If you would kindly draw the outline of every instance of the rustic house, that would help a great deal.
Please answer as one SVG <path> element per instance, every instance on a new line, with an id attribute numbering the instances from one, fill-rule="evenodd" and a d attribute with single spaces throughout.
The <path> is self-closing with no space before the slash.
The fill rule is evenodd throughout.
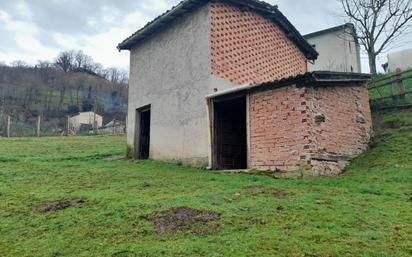
<path id="1" fill-rule="evenodd" d="M 78 114 L 70 117 L 69 120 L 69 130 L 70 130 L 72 134 L 87 132 L 92 129 L 101 127 L 103 123 L 103 117 L 93 112 L 82 112 Z"/>
<path id="2" fill-rule="evenodd" d="M 131 50 L 128 122 L 127 129 L 128 143 L 136 158 L 182 162 L 186 164 L 221 169 L 301 170 L 314 175 L 330 175 L 339 173 L 345 162 L 367 149 L 371 131 L 371 119 L 366 82 L 370 75 L 350 73 L 324 72 L 307 73 L 307 62 L 315 60 L 318 54 L 276 7 L 257 0 L 185 0 L 147 25 L 119 44 L 119 50 Z"/>
<path id="3" fill-rule="evenodd" d="M 319 54 L 319 55 L 316 61 L 308 63 L 308 70 L 311 71 L 327 70 L 331 71 L 350 72 L 361 72 L 360 44 L 357 39 L 357 33 L 353 24 L 349 23 L 346 24 L 330 28 L 304 35 L 304 37 L 315 49 Z"/>

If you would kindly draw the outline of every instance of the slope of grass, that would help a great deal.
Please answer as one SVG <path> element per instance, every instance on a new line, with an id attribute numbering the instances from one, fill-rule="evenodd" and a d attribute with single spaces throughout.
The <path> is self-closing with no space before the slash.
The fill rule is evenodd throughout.
<path id="1" fill-rule="evenodd" d="M 156 162 L 106 161 L 101 159 L 106 156 L 123 154 L 126 140 L 122 137 L 89 137 L 0 140 L 0 256 L 203 256 L 412 256 L 412 114 L 407 114 L 383 115 L 376 119 L 384 129 L 378 132 L 376 141 L 370 152 L 355 160 L 343 176 L 335 178 L 314 178 L 299 180 L 277 180 L 266 176 L 212 173 L 174 165 Z M 189 228 L 160 236 L 156 231 L 151 219 L 154 213 L 175 207 L 186 207 L 219 213 L 221 219 L 199 233 Z M 83 198 L 84 204 L 53 212 L 39 212 L 38 207 L 46 202 L 61 200 L 70 201 Z"/>

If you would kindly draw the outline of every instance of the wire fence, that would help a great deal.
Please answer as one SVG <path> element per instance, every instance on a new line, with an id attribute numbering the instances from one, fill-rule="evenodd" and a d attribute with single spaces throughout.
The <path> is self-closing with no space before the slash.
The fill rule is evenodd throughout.
<path id="1" fill-rule="evenodd" d="M 121 120 L 113 120 L 105 125 L 97 126 L 92 123 L 88 124 L 82 124 L 74 125 L 71 121 L 71 117 L 69 116 L 59 118 L 43 116 L 24 117 L 24 115 L 8 114 L 0 113 L 0 137 L 41 137 L 64 136 L 73 136 L 91 134 L 111 134 L 115 135 L 124 134 L 126 131 L 126 122 Z M 94 124 L 98 124 L 95 121 Z"/>

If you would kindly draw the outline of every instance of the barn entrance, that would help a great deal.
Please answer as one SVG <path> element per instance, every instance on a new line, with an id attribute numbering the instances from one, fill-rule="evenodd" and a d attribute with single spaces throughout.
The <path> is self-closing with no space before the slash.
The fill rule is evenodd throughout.
<path id="1" fill-rule="evenodd" d="M 247 127 L 246 96 L 237 97 L 237 98 L 214 102 L 214 151 L 213 155 L 214 161 L 214 168 L 222 170 L 241 169 L 247 169 Z"/>
<path id="2" fill-rule="evenodd" d="M 150 127 L 151 115 L 151 111 L 150 107 L 146 107 L 146 108 L 138 110 L 137 111 L 137 115 L 136 119 L 137 123 L 136 130 L 137 133 L 136 138 L 136 157 L 139 159 L 144 160 L 149 159 L 150 149 Z"/>

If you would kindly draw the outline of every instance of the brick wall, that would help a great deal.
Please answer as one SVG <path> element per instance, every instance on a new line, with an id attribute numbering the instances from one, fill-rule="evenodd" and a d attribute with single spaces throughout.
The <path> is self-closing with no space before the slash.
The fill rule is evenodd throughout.
<path id="1" fill-rule="evenodd" d="M 301 164 L 302 155 L 307 147 L 311 142 L 309 136 L 309 128 L 306 116 L 308 112 L 306 89 L 292 86 L 251 95 L 249 100 L 250 122 L 250 152 L 251 166 L 253 169 L 266 170 L 291 170 L 299 168 Z"/>
<path id="2" fill-rule="evenodd" d="M 365 85 L 361 87 L 351 86 L 349 87 L 327 87 L 310 89 L 309 93 L 311 101 L 310 123 L 311 131 L 315 143 L 310 148 L 317 153 L 329 153 L 339 155 L 355 155 L 364 152 L 367 148 L 367 143 L 369 142 L 372 123 L 369 102 L 368 90 Z M 325 122 L 315 122 L 316 115 L 325 117 Z"/>
<path id="3" fill-rule="evenodd" d="M 337 175 L 343 167 L 342 162 L 329 159 L 331 156 L 335 157 L 346 156 L 351 157 L 359 154 L 367 149 L 371 134 L 372 124 L 369 106 L 368 93 L 366 86 L 351 85 L 353 86 L 345 86 L 310 88 L 299 88 L 291 86 L 250 95 L 250 146 L 251 168 L 262 170 L 306 170 L 313 175 Z M 329 158 L 322 159 L 324 155 Z"/>
<path id="4" fill-rule="evenodd" d="M 211 44 L 212 74 L 230 81 L 236 84 L 241 84 L 258 83 L 270 81 L 305 73 L 307 70 L 306 59 L 302 52 L 289 40 L 281 29 L 268 19 L 252 11 L 247 11 L 219 1 L 213 1 L 211 5 Z"/>

